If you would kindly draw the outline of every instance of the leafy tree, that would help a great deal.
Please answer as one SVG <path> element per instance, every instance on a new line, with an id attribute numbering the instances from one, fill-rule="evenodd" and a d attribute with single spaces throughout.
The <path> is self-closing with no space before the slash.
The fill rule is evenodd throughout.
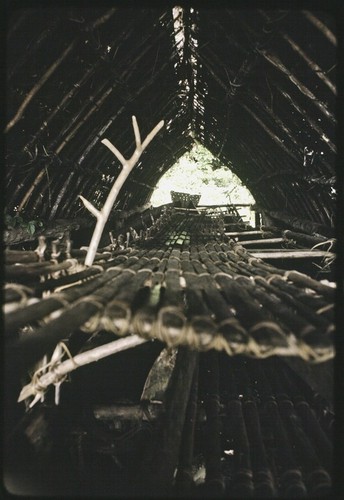
<path id="1" fill-rule="evenodd" d="M 8 229 L 19 229 L 17 228 L 25 229 L 31 236 L 36 233 L 37 228 L 42 228 L 44 224 L 42 220 L 38 219 L 32 220 L 27 220 L 22 217 L 18 212 L 12 215 L 5 213 L 5 227 Z"/>
<path id="2" fill-rule="evenodd" d="M 161 178 L 152 196 L 151 201 L 154 206 L 171 202 L 170 190 L 196 194 L 201 194 L 200 204 L 208 205 L 213 204 L 223 204 L 234 203 L 238 204 L 255 203 L 252 195 L 239 179 L 228 167 L 224 165 L 216 158 L 204 147 L 196 143 L 193 148 L 182 156 Z"/>

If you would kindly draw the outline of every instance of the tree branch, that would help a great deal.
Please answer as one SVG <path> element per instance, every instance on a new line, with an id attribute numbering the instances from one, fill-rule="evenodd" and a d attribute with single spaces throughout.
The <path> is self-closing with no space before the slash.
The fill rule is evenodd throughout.
<path id="1" fill-rule="evenodd" d="M 98 219 L 101 215 L 100 211 L 95 208 L 90 202 L 81 195 L 79 195 L 79 197 L 82 201 L 87 209 Z"/>
<path id="2" fill-rule="evenodd" d="M 81 197 L 81 198 L 85 205 L 97 218 L 97 222 L 87 253 L 85 260 L 85 265 L 90 266 L 92 265 L 99 243 L 106 222 L 120 190 L 128 176 L 143 152 L 150 142 L 164 125 L 164 121 L 160 121 L 147 136 L 142 144 L 139 130 L 135 116 L 132 117 L 136 146 L 135 151 L 128 161 L 124 157 L 112 143 L 105 138 L 101 142 L 106 145 L 122 164 L 122 169 L 119 175 L 113 185 L 101 211 L 100 212 L 91 204 L 86 205 L 85 198 Z"/>
<path id="3" fill-rule="evenodd" d="M 107 146 L 110 150 L 117 158 L 122 164 L 123 166 L 126 162 L 126 161 L 122 154 L 119 151 L 108 139 L 104 139 L 100 142 Z"/>

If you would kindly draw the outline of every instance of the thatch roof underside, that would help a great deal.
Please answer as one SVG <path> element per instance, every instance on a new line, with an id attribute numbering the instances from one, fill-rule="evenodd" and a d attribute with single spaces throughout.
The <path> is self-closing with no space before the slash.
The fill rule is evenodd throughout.
<path id="1" fill-rule="evenodd" d="M 97 3 L 22 3 L 11 0 L 7 13 L 6 184 L 4 318 L 4 484 L 10 494 L 29 495 L 140 497 L 270 497 L 328 496 L 339 489 L 343 471 L 333 454 L 334 444 L 341 453 L 344 433 L 334 432 L 334 416 L 341 423 L 341 405 L 333 404 L 333 376 L 340 350 L 335 323 L 341 313 L 335 303 L 342 294 L 340 279 L 334 284 L 334 265 L 342 237 L 334 228 L 339 182 L 336 175 L 336 127 L 341 118 L 336 107 L 337 77 L 337 19 L 332 10 L 233 9 L 225 3 L 212 5 L 159 2 L 152 4 Z M 254 197 L 255 227 L 244 222 L 236 205 L 198 206 L 199 196 L 186 192 L 172 192 L 172 203 L 152 208 L 148 203 L 162 175 L 196 143 L 205 146 L 214 156 L 213 167 L 225 165 L 242 180 Z M 104 202 L 124 176 L 121 160 L 140 156 L 121 189 L 105 225 Z M 152 129 L 153 140 L 141 152 L 141 144 Z M 88 239 L 96 216 L 96 238 Z M 119 152 L 113 153 L 103 140 L 108 139 Z M 97 232 L 99 220 L 105 226 L 102 238 Z"/>
<path id="2" fill-rule="evenodd" d="M 161 176 L 197 141 L 205 146 L 243 181 L 262 210 L 297 216 L 329 227 L 333 225 L 335 206 L 336 115 L 336 20 L 330 13 L 301 10 L 234 10 L 224 7 L 212 8 L 196 7 L 172 8 L 172 4 L 159 7 L 69 7 L 65 6 L 12 9 L 8 12 L 7 73 L 7 205 L 9 212 L 18 208 L 29 217 L 39 216 L 50 220 L 89 215 L 78 198 L 80 194 L 100 207 L 121 167 L 117 159 L 100 141 L 106 137 L 128 158 L 135 145 L 130 116 L 136 115 L 143 137 L 163 118 L 166 125 L 146 150 L 125 184 L 118 199 L 116 209 L 130 209 L 148 202 Z"/>

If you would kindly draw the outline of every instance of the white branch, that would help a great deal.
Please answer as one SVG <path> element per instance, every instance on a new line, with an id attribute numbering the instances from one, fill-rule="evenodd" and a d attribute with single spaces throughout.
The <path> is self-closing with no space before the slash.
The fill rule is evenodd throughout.
<path id="1" fill-rule="evenodd" d="M 141 139 L 140 132 L 138 126 L 137 121 L 135 116 L 133 116 L 132 119 L 133 126 L 135 138 L 136 145 L 136 149 L 140 149 L 142 145 L 141 143 Z"/>
<path id="2" fill-rule="evenodd" d="M 77 355 L 57 365 L 52 365 L 52 369 L 46 373 L 43 373 L 39 378 L 35 376 L 30 383 L 23 387 L 17 401 L 20 402 L 32 396 L 43 395 L 49 385 L 54 384 L 59 384 L 66 375 L 81 366 L 95 362 L 111 355 L 139 345 L 149 341 L 136 335 L 132 335 L 103 345 Z"/>
<path id="3" fill-rule="evenodd" d="M 123 166 L 126 162 L 126 160 L 124 157 L 116 147 L 107 139 L 105 139 L 101 140 L 101 144 L 102 143 L 109 148 L 112 153 L 114 154 L 121 163 Z"/>
<path id="4" fill-rule="evenodd" d="M 144 150 L 149 144 L 158 132 L 163 126 L 164 125 L 164 121 L 162 119 L 156 126 L 147 136 L 145 140 L 143 141 L 142 146 L 142 150 Z"/>
<path id="5" fill-rule="evenodd" d="M 160 121 L 148 135 L 142 144 L 139 130 L 135 116 L 132 117 L 136 147 L 134 152 L 130 159 L 126 160 L 122 154 L 117 149 L 109 140 L 103 139 L 101 142 L 108 147 L 111 151 L 119 160 L 122 164 L 123 168 L 114 183 L 101 211 L 97 211 L 93 205 L 89 204 L 92 208 L 92 211 L 86 203 L 85 205 L 93 214 L 97 213 L 97 221 L 87 253 L 85 260 L 85 265 L 90 266 L 92 265 L 99 243 L 103 231 L 106 223 L 119 192 L 128 176 L 143 152 L 150 142 L 164 125 L 164 121 Z M 81 197 L 84 202 L 85 198 Z"/>
<path id="6" fill-rule="evenodd" d="M 85 206 L 97 219 L 101 217 L 101 212 L 94 207 L 90 202 L 81 195 L 79 195 L 80 200 L 81 199 Z"/>

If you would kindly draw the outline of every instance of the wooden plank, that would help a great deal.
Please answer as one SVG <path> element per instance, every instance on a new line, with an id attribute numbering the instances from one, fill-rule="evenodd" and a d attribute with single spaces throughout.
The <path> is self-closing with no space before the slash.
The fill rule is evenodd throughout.
<path id="1" fill-rule="evenodd" d="M 156 420 L 161 414 L 163 410 L 163 406 L 161 402 L 156 403 L 149 403 L 144 409 L 142 405 L 135 404 L 121 404 L 99 405 L 95 406 L 93 410 L 94 418 L 100 421 L 113 420 L 125 420 L 136 421 L 147 420 L 148 416 L 150 420 Z"/>
<path id="2" fill-rule="evenodd" d="M 225 232 L 225 235 L 231 237 L 238 237 L 252 235 L 261 235 L 268 234 L 265 232 L 260 230 L 256 230 L 248 231 L 244 230 L 242 231 L 235 231 Z M 271 234 L 270 231 L 269 234 Z"/>
<path id="3" fill-rule="evenodd" d="M 336 254 L 332 253 L 318 250 L 319 251 L 301 250 L 278 250 L 274 251 L 270 249 L 266 251 L 260 250 L 256 251 L 251 249 L 250 252 L 254 257 L 264 259 L 283 259 L 312 258 L 318 258 L 323 257 L 334 258 Z"/>
<path id="4" fill-rule="evenodd" d="M 278 237 L 280 238 L 265 238 L 258 240 L 244 240 L 240 241 L 240 245 L 245 246 L 253 244 L 255 244 L 259 245 L 281 243 L 285 241 L 285 240 L 286 239 Z"/>

